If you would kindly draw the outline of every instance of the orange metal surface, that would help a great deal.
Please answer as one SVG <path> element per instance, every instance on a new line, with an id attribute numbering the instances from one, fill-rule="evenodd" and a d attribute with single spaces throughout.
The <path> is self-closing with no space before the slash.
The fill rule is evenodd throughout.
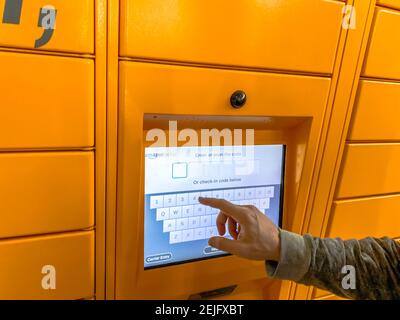
<path id="1" fill-rule="evenodd" d="M 329 0 L 295 0 L 255 1 L 239 0 L 235 1 L 225 0 L 220 1 L 206 0 L 179 1 L 175 0 L 122 0 L 121 4 L 120 41 L 120 55 L 130 57 L 239 66 L 305 71 L 320 73 L 332 73 L 335 56 L 341 28 L 343 3 Z"/>
<path id="2" fill-rule="evenodd" d="M 183 298 L 189 294 L 234 283 L 242 283 L 266 276 L 263 263 L 247 261 L 234 257 L 228 257 L 143 271 L 143 191 L 142 187 L 143 179 L 142 162 L 144 131 L 148 129 L 148 121 L 143 117 L 147 114 L 166 114 L 172 117 L 188 115 L 187 121 L 193 125 L 199 121 L 198 125 L 212 125 L 221 115 L 227 122 L 230 116 L 254 118 L 264 116 L 271 120 L 262 123 L 267 131 L 261 138 L 263 142 L 283 141 L 291 143 L 289 159 L 292 166 L 287 172 L 292 182 L 288 184 L 286 197 L 289 204 L 287 225 L 293 230 L 298 231 L 307 196 L 310 174 L 312 170 L 316 142 L 321 126 L 322 115 L 325 109 L 331 80 L 327 78 L 221 70 L 202 68 L 170 66 L 157 64 L 126 62 L 120 62 L 120 97 L 118 203 L 116 239 L 117 243 L 116 274 L 116 298 Z M 248 102 L 244 108 L 235 110 L 228 104 L 231 93 L 239 87 L 248 94 Z M 293 129 L 293 120 L 297 117 L 312 118 L 312 126 L 307 130 Z M 304 120 L 296 125 L 310 123 Z M 307 154 L 303 154 L 307 144 Z M 153 88 L 157 88 L 156 95 Z"/>
<path id="3" fill-rule="evenodd" d="M 348 139 L 353 141 L 358 140 L 363 141 L 382 140 L 386 141 L 391 140 L 400 140 L 400 130 L 399 126 L 400 112 L 399 103 L 400 105 L 400 83 L 390 82 L 384 82 L 365 80 L 361 80 L 358 91 L 358 98 L 355 104 L 352 119 L 352 123 L 349 130 Z"/>
<path id="4" fill-rule="evenodd" d="M 0 299 L 79 299 L 93 296 L 94 292 L 94 232 L 78 232 L 49 236 L 42 236 L 31 238 L 15 239 L 0 241 L 0 291 Z M 53 283 L 46 280 L 45 275 L 55 275 L 55 288 L 45 286 Z M 54 267 L 53 272 L 50 274 L 46 266 Z"/>
<path id="5" fill-rule="evenodd" d="M 400 56 L 400 12 L 398 11 L 387 9 L 379 8 L 376 10 L 374 27 L 372 32 L 363 72 L 363 76 L 390 79 L 400 79 L 400 61 L 398 57 Z"/>
<path id="6" fill-rule="evenodd" d="M 0 224 L 0 238 L 37 234 L 42 234 L 88 228 L 94 226 L 94 156 L 92 152 L 84 152 L 24 153 L 0 153 L 0 209 L 2 220 Z"/>
<path id="7" fill-rule="evenodd" d="M 337 198 L 346 198 L 400 192 L 400 170 L 398 170 L 400 161 L 400 143 L 387 143 L 383 144 L 373 143 L 367 144 L 350 144 L 346 146 L 346 151 L 343 159 L 341 176 L 338 182 Z"/>
<path id="8" fill-rule="evenodd" d="M 400 9 L 400 2 L 397 0 L 377 0 L 377 5 L 385 6 L 390 7 L 397 9 Z"/>
<path id="9" fill-rule="evenodd" d="M 95 2 L 99 2 L 92 0 L 53 0 L 49 1 L 45 0 L 30 0 L 28 1 L 23 1 L 21 11 L 14 14 L 21 17 L 20 19 L 12 20 L 8 23 L 0 23 L 0 47 L 8 47 L 66 52 L 92 54 L 94 53 L 95 7 Z M 44 27 L 38 27 L 39 23 L 45 16 L 40 15 L 42 8 L 47 13 L 46 8 L 56 9 L 54 30 L 50 40 L 45 45 L 35 48 L 35 41 L 41 38 L 45 31 Z M 6 9 L 5 2 L 13 2 L 6 0 L 0 0 L 0 12 Z M 50 16 L 44 21 L 50 25 Z"/>
<path id="10" fill-rule="evenodd" d="M 94 62 L 89 59 L 82 59 L 4 52 L 0 52 L 0 75 L 1 97 L 0 120 L 0 149 L 31 148 L 87 147 L 94 145 L 94 125 L 95 121 L 94 96 Z"/>
<path id="11" fill-rule="evenodd" d="M 400 236 L 400 219 L 398 218 L 400 210 L 400 195 L 390 195 L 392 196 L 372 197 L 349 200 L 338 200 L 334 202 L 332 209 L 332 218 L 327 236 L 332 237 L 341 237 L 345 239 L 352 238 L 361 239 L 369 236 L 374 237 L 382 237 L 386 236 L 396 238 Z"/>

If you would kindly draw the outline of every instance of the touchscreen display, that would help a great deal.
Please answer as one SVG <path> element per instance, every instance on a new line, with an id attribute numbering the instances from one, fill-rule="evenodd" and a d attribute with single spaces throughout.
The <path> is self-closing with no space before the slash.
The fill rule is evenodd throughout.
<path id="1" fill-rule="evenodd" d="M 280 225 L 282 208 L 283 176 L 285 153 L 285 145 L 256 145 L 252 146 L 175 147 L 157 147 L 145 148 L 145 183 L 144 216 L 144 269 L 216 257 L 228 254 L 209 246 L 207 241 L 210 237 L 218 235 L 216 224 L 218 210 L 198 204 L 198 196 L 222 198 L 239 205 L 254 205 L 271 219 L 276 225 Z"/>

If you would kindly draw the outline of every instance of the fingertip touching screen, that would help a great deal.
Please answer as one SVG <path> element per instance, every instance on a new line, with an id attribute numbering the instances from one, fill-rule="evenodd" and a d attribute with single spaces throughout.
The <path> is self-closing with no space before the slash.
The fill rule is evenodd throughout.
<path id="1" fill-rule="evenodd" d="M 254 205 L 271 219 L 277 226 L 281 226 L 282 215 L 285 150 L 285 145 L 244 145 L 240 146 L 153 147 L 145 148 L 145 187 L 144 210 L 144 268 L 147 269 L 223 256 L 228 254 L 208 246 L 208 239 L 213 236 L 217 236 L 216 218 L 219 210 L 199 204 L 198 197 L 212 197 L 225 199 L 239 205 Z M 224 237 L 230 237 L 228 233 Z"/>

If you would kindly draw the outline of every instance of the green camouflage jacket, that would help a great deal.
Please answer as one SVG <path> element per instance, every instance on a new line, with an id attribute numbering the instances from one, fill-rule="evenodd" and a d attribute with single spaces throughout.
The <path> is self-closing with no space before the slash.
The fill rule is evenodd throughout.
<path id="1" fill-rule="evenodd" d="M 329 291 L 339 296 L 352 299 L 400 299 L 400 243 L 386 237 L 379 239 L 370 237 L 360 240 L 349 240 L 345 241 L 339 238 L 333 239 L 321 239 L 307 234 L 303 236 L 280 229 L 281 247 L 281 257 L 279 263 L 266 261 L 266 267 L 268 275 L 273 278 L 291 280 L 301 284 L 310 285 Z"/>

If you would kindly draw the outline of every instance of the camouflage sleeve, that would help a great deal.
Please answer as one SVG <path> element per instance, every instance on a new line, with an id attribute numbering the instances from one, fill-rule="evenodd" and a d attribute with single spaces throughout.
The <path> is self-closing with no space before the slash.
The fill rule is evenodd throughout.
<path id="1" fill-rule="evenodd" d="M 279 263 L 265 262 L 268 275 L 273 278 L 291 280 L 302 284 L 314 286 L 331 292 L 342 297 L 354 299 L 400 299 L 400 244 L 393 240 L 386 237 L 379 239 L 369 237 L 361 240 L 350 240 L 344 241 L 339 238 L 333 239 L 323 239 L 307 235 L 302 236 L 280 229 L 281 247 L 281 257 Z"/>

